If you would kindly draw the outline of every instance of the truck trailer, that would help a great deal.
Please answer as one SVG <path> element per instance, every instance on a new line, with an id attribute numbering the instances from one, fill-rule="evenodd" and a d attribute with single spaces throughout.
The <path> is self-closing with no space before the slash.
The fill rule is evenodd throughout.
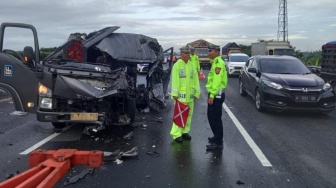
<path id="1" fill-rule="evenodd" d="M 209 46 L 213 46 L 216 44 L 213 44 L 207 41 L 201 39 L 187 44 L 195 48 L 195 53 L 198 55 L 199 59 L 200 66 L 203 68 L 205 68 L 205 67 L 210 69 L 211 65 L 210 58 L 209 60 L 208 53 L 208 48 Z"/>
<path id="2" fill-rule="evenodd" d="M 242 53 L 241 50 L 240 46 L 234 42 L 233 42 L 226 44 L 222 49 L 222 56 L 227 56 L 232 53 Z"/>
<path id="3" fill-rule="evenodd" d="M 295 54 L 294 48 L 290 45 L 290 42 L 276 41 L 262 41 L 260 42 L 252 43 L 251 46 L 251 54 L 252 56 L 257 55 L 287 55 L 294 56 Z"/>
<path id="4" fill-rule="evenodd" d="M 336 89 L 336 41 L 332 41 L 327 43 L 322 46 L 322 54 L 321 69 L 320 76 L 327 82 L 329 82 L 335 93 Z"/>

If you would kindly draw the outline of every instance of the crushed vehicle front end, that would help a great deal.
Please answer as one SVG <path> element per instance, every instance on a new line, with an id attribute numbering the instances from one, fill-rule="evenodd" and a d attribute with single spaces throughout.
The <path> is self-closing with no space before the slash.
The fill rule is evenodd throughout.
<path id="1" fill-rule="evenodd" d="M 43 65 L 43 79 L 41 79 L 39 87 L 39 105 L 37 109 L 37 120 L 45 122 L 52 122 L 56 128 L 62 128 L 69 123 L 86 123 L 95 124 L 103 126 L 110 125 L 125 125 L 130 124 L 135 120 L 136 109 L 149 107 L 155 110 L 159 110 L 165 107 L 165 97 L 169 81 L 170 69 L 163 71 L 162 64 L 163 58 L 162 49 L 158 42 L 154 39 L 140 34 L 118 33 L 114 33 L 117 27 L 110 27 L 85 35 L 78 33 L 70 35 L 68 42 L 59 48 L 44 60 Z M 148 79 L 148 84 L 146 88 L 141 88 L 137 87 L 137 64 L 149 64 Z"/>
<path id="2" fill-rule="evenodd" d="M 39 106 L 37 112 L 37 119 L 44 122 L 63 123 L 67 123 L 76 122 L 80 123 L 109 124 L 129 124 L 134 120 L 135 110 L 135 103 L 136 93 L 130 89 L 128 84 L 126 81 L 126 69 L 121 69 L 113 71 L 106 67 L 94 65 L 93 70 L 80 71 L 80 70 L 75 71 L 72 67 L 70 70 L 57 68 L 58 69 L 50 68 L 50 77 L 54 78 L 51 87 L 49 87 L 41 83 L 39 87 Z M 93 71 L 94 68 L 99 69 L 103 72 Z M 85 65 L 86 64 L 70 63 L 69 64 Z M 106 71 L 102 71 L 104 67 Z"/>

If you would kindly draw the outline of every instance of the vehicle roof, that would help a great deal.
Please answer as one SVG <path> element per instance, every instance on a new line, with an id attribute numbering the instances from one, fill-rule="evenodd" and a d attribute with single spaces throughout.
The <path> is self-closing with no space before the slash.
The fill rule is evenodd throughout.
<path id="1" fill-rule="evenodd" d="M 247 54 L 243 53 L 233 53 L 229 54 L 229 56 L 249 56 Z"/>
<path id="2" fill-rule="evenodd" d="M 251 57 L 255 57 L 259 59 L 285 59 L 292 60 L 296 59 L 297 61 L 297 58 L 292 56 L 282 55 L 256 55 Z"/>
<path id="3" fill-rule="evenodd" d="M 226 51 L 227 49 L 231 47 L 232 48 L 239 48 L 241 47 L 234 42 L 232 42 L 227 44 L 223 47 L 222 46 L 222 51 Z"/>
<path id="4" fill-rule="evenodd" d="M 88 53 L 88 49 L 92 47 L 97 48 L 102 52 L 106 52 L 115 60 L 119 62 L 140 63 L 152 63 L 156 62 L 158 54 L 162 53 L 162 48 L 157 39 L 140 34 L 128 33 L 118 33 L 114 32 L 120 27 L 118 26 L 113 26 L 104 28 L 98 31 L 91 32 L 85 39 L 81 38 L 86 53 Z M 68 43 L 75 40 L 80 40 L 69 36 L 69 40 L 63 45 L 57 49 L 44 60 L 47 61 L 53 58 L 57 58 L 61 54 L 63 53 L 63 48 Z"/>

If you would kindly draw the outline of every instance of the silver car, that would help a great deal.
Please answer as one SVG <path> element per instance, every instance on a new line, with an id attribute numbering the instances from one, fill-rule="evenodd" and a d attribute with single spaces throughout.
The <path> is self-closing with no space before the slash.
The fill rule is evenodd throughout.
<path id="1" fill-rule="evenodd" d="M 232 53 L 228 55 L 226 63 L 227 63 L 227 68 L 228 76 L 235 75 L 239 75 L 241 70 L 244 66 L 249 57 L 247 54 L 241 53 Z"/>

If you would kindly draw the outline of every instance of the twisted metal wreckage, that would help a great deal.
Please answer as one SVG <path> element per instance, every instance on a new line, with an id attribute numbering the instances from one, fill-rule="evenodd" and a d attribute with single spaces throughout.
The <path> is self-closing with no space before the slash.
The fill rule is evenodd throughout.
<path id="1" fill-rule="evenodd" d="M 53 52 L 39 64 L 39 50 L 33 51 L 31 46 L 26 46 L 23 51 L 24 57 L 13 58 L 13 50 L 3 50 L 4 31 L 6 27 L 19 27 L 33 30 L 35 49 L 39 49 L 36 30 L 31 24 L 3 23 L 1 27 L 0 64 L 13 67 L 11 76 L 0 76 L 0 87 L 12 95 L 16 110 L 36 113 L 39 121 L 52 123 L 55 128 L 61 129 L 69 123 L 88 123 L 97 125 L 96 130 L 104 129 L 108 125 L 121 125 L 133 123 L 136 111 L 148 107 L 157 111 L 166 107 L 165 100 L 171 72 L 172 63 L 170 61 L 168 69 L 164 69 L 162 64 L 164 52 L 173 53 L 173 48 L 164 51 L 157 40 L 153 38 L 139 34 L 121 33 L 114 33 L 119 27 L 115 26 L 102 29 L 88 34 L 75 33 L 70 35 L 68 41 Z M 137 78 L 136 65 L 145 63 L 150 65 L 146 79 L 147 85 L 137 85 Z M 23 76 L 26 81 L 21 81 Z"/>

